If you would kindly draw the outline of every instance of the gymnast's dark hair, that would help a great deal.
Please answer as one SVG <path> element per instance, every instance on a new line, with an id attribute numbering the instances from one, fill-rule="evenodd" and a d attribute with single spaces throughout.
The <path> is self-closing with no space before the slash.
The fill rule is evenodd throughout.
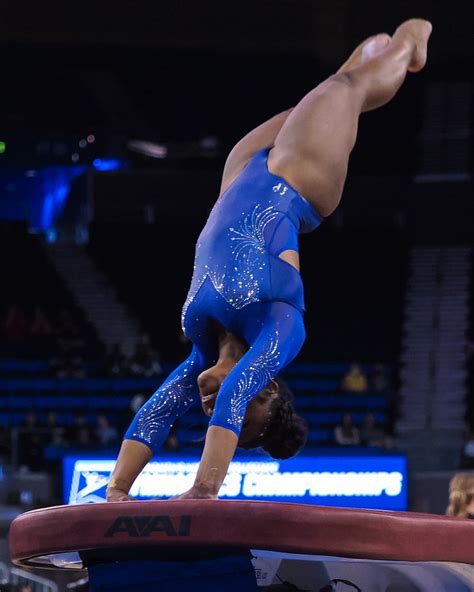
<path id="1" fill-rule="evenodd" d="M 271 456 L 278 459 L 286 459 L 296 455 L 305 444 L 308 436 L 308 427 L 306 421 L 300 416 L 296 412 L 293 405 L 293 394 L 284 380 L 278 377 L 274 380 L 279 385 L 278 397 L 273 399 L 270 407 L 271 415 L 271 419 L 260 446 Z"/>

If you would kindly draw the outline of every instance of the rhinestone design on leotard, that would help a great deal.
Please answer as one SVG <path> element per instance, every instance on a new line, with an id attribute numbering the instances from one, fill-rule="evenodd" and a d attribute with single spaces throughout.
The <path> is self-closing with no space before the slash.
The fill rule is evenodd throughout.
<path id="1" fill-rule="evenodd" d="M 229 424 L 240 430 L 245 415 L 245 411 L 249 402 L 256 394 L 267 386 L 274 376 L 278 373 L 280 364 L 279 359 L 279 332 L 277 330 L 270 340 L 267 349 L 261 354 L 243 371 L 241 376 L 232 395 L 230 403 L 230 417 L 226 420 Z"/>
<path id="2" fill-rule="evenodd" d="M 232 259 L 219 269 L 213 269 L 212 265 L 204 264 L 202 273 L 198 276 L 193 276 L 191 288 L 183 308 L 182 315 L 182 324 L 188 309 L 200 287 L 208 277 L 216 290 L 232 307 L 238 310 L 253 302 L 259 302 L 260 288 L 264 274 L 268 265 L 267 250 L 264 233 L 268 224 L 281 213 L 273 206 L 262 209 L 258 203 L 253 209 L 251 213 L 247 215 L 237 224 L 228 228 L 227 237 L 229 242 Z M 200 244 L 199 241 L 196 248 L 196 259 L 199 255 Z M 227 273 L 227 267 L 232 267 L 231 273 Z"/>
<path id="3" fill-rule="evenodd" d="M 188 360 L 181 374 L 175 376 L 159 388 L 144 406 L 138 415 L 138 419 L 135 430 L 132 436 L 143 440 L 151 445 L 154 441 L 154 435 L 163 431 L 165 420 L 171 415 L 177 415 L 177 411 L 178 407 L 188 408 L 194 401 L 194 395 L 196 378 L 191 372 L 194 361 Z"/>

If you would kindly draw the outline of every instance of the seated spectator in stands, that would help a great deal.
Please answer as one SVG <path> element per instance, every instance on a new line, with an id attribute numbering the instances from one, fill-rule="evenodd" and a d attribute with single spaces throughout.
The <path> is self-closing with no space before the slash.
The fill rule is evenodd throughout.
<path id="1" fill-rule="evenodd" d="M 72 448 L 77 448 L 87 450 L 91 448 L 95 448 L 97 445 L 97 440 L 92 427 L 87 424 L 85 415 L 82 413 L 77 413 L 74 417 L 74 424 L 69 429 L 69 438 Z"/>
<path id="2" fill-rule="evenodd" d="M 95 437 L 92 428 L 87 424 L 85 415 L 82 413 L 76 413 L 74 417 L 74 424 L 67 429 L 67 437 L 70 442 L 72 448 L 91 448 L 95 443 Z"/>
<path id="3" fill-rule="evenodd" d="M 97 441 L 92 431 L 88 426 L 84 426 L 78 429 L 77 434 L 77 438 L 73 446 L 83 450 L 95 449 L 97 446 Z"/>
<path id="4" fill-rule="evenodd" d="M 69 445 L 69 443 L 66 437 L 67 436 L 65 427 L 58 425 L 57 418 L 57 414 L 54 410 L 50 410 L 47 414 L 46 419 L 46 428 L 48 428 L 48 432 L 46 440 L 46 444 L 51 444 L 55 446 L 65 447 Z"/>
<path id="5" fill-rule="evenodd" d="M 368 388 L 368 381 L 359 364 L 353 363 L 346 374 L 343 378 L 342 383 L 342 389 L 347 392 L 362 393 L 367 392 Z"/>
<path id="6" fill-rule="evenodd" d="M 378 392 L 383 392 L 387 390 L 388 384 L 388 379 L 387 381 L 385 366 L 382 364 L 375 364 L 373 367 L 372 379 L 371 382 L 373 391 Z"/>
<path id="7" fill-rule="evenodd" d="M 360 440 L 359 431 L 357 427 L 353 425 L 352 418 L 351 414 L 345 413 L 342 417 L 341 424 L 335 427 L 334 432 L 334 437 L 337 444 L 344 445 L 360 445 Z"/>
<path id="8" fill-rule="evenodd" d="M 24 312 L 18 305 L 14 304 L 9 307 L 9 308 L 5 316 L 3 331 L 5 338 L 10 341 L 21 342 L 25 340 L 28 334 L 28 323 Z"/>
<path id="9" fill-rule="evenodd" d="M 458 473 L 450 480 L 449 491 L 449 505 L 446 511 L 446 515 L 474 519 L 474 473 Z"/>
<path id="10" fill-rule="evenodd" d="M 19 585 L 18 592 L 33 592 L 33 589 L 30 583 L 24 583 Z"/>
<path id="11" fill-rule="evenodd" d="M 158 357 L 151 347 L 148 343 L 137 343 L 136 345 L 135 352 L 131 360 L 130 366 L 130 370 L 133 376 L 149 377 L 158 376 L 161 374 L 162 370 Z"/>
<path id="12" fill-rule="evenodd" d="M 115 445 L 119 443 L 119 436 L 116 428 L 111 425 L 107 416 L 102 414 L 97 417 L 97 427 L 95 433 L 100 446 L 106 447 Z"/>
<path id="13" fill-rule="evenodd" d="M 33 316 L 30 328 L 30 336 L 38 338 L 50 337 L 53 331 L 51 324 L 46 314 L 40 306 L 34 306 Z"/>
<path id="14" fill-rule="evenodd" d="M 123 353 L 121 345 L 117 343 L 113 345 L 105 360 L 105 367 L 106 375 L 110 377 L 121 377 L 129 375 L 129 364 L 127 359 L 124 353 Z"/>
<path id="15" fill-rule="evenodd" d="M 368 412 L 365 416 L 362 424 L 360 430 L 360 436 L 361 444 L 366 446 L 381 447 L 385 447 L 385 434 L 384 430 L 376 426 L 375 418 L 372 412 Z"/>

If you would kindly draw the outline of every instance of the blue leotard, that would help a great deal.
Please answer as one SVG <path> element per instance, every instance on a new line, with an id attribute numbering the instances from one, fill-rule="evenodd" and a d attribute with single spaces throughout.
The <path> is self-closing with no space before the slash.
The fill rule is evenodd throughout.
<path id="1" fill-rule="evenodd" d="M 156 453 L 174 420 L 200 400 L 197 384 L 197 376 L 216 362 L 218 354 L 215 341 L 209 330 L 210 319 L 217 320 L 227 330 L 245 340 L 251 346 L 221 385 L 210 424 L 227 428 L 239 435 L 248 402 L 274 378 L 282 368 L 293 360 L 304 342 L 305 334 L 303 321 L 304 303 L 303 285 L 299 271 L 278 256 L 286 249 L 298 250 L 298 233 L 313 231 L 323 220 L 312 206 L 282 178 L 269 172 L 267 164 L 269 149 L 258 151 L 239 176 L 217 201 L 197 242 L 193 277 L 182 315 L 183 330 L 193 345 L 191 355 L 168 378 L 137 414 L 125 436 L 145 443 Z"/>

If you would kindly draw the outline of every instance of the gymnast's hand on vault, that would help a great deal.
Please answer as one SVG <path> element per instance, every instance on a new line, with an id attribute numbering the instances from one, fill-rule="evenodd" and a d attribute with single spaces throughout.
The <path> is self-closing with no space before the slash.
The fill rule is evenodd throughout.
<path id="1" fill-rule="evenodd" d="M 167 501 L 172 501 L 186 499 L 218 499 L 217 495 L 213 495 L 206 493 L 201 492 L 195 488 L 191 488 L 191 489 L 177 496 L 172 497 Z"/>
<path id="2" fill-rule="evenodd" d="M 129 496 L 126 491 L 115 488 L 108 488 L 106 494 L 106 498 L 107 502 L 133 501 L 139 501 Z"/>

